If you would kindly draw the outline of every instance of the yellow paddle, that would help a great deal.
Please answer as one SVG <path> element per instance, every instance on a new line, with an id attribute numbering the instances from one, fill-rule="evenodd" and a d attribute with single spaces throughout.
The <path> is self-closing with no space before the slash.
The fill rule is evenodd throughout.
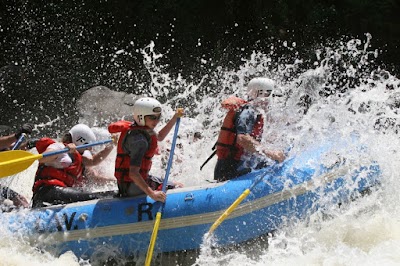
<path id="1" fill-rule="evenodd" d="M 230 206 L 214 223 L 210 228 L 208 232 L 208 238 L 212 234 L 219 225 L 228 217 L 243 200 L 249 195 L 251 191 L 259 182 L 263 180 L 266 175 L 272 171 L 267 171 L 267 172 L 259 176 L 259 178 L 252 184 L 250 188 L 246 189 Z"/>
<path id="2" fill-rule="evenodd" d="M 21 150 L 15 150 L 0 152 L 0 178 L 6 177 L 20 172 L 27 169 L 34 161 L 42 158 L 58 154 L 64 153 L 70 150 L 66 148 L 61 150 L 49 152 L 41 154 L 33 154 L 29 152 Z M 111 140 L 105 140 L 87 144 L 77 146 L 77 149 L 87 148 L 92 146 L 105 144 L 113 141 Z"/>
<path id="3" fill-rule="evenodd" d="M 152 259 L 155 243 L 157 236 L 161 218 L 163 210 L 164 210 L 165 203 L 163 203 L 160 207 L 156 215 L 156 219 L 151 237 L 146 257 L 145 266 L 150 266 L 151 261 Z M 176 142 L 179 126 L 180 121 L 180 117 L 178 117 L 176 122 L 174 134 L 173 139 L 171 146 L 171 150 L 168 163 L 166 172 L 164 180 L 163 179 L 162 191 L 166 191 L 167 184 L 170 170 L 172 164 Z"/>

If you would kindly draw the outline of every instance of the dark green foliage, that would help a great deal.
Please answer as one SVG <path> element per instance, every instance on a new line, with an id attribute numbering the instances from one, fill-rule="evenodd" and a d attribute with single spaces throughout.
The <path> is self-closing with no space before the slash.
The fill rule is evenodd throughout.
<path id="1" fill-rule="evenodd" d="M 2 120 L 0 124 L 8 124 L 24 105 L 24 116 L 31 111 L 28 102 L 39 102 L 42 98 L 47 98 L 47 104 L 53 108 L 73 109 L 74 102 L 84 90 L 96 85 L 103 85 L 118 90 L 141 93 L 149 82 L 149 76 L 143 64 L 143 57 L 140 50 L 154 40 L 156 51 L 164 55 L 159 64 L 173 75 L 180 73 L 186 78 L 198 80 L 218 66 L 232 70 L 241 65 L 241 58 L 248 58 L 253 50 L 267 52 L 272 44 L 296 43 L 296 49 L 306 61 L 305 67 L 312 67 L 314 49 L 343 36 L 352 36 L 365 39 L 364 34 L 368 32 L 373 36 L 372 44 L 383 52 L 379 59 L 392 71 L 399 73 L 400 54 L 397 50 L 400 40 L 399 2 L 394 0 L 319 0 L 190 0 L 110 0 L 34 1 L 2 0 L 0 7 L 0 52 L 1 82 L 7 85 L 0 93 Z M 287 51 L 277 46 L 274 56 L 277 62 L 284 60 Z M 200 63 L 201 58 L 209 63 L 205 66 Z M 59 107 L 61 99 L 67 99 L 63 105 Z M 123 50 L 120 55 L 114 56 L 118 50 Z M 131 77 L 126 73 L 132 69 Z M 45 107 L 42 113 L 49 113 Z M 74 115 L 70 110 L 69 119 Z M 13 101 L 18 98 L 18 105 Z"/>

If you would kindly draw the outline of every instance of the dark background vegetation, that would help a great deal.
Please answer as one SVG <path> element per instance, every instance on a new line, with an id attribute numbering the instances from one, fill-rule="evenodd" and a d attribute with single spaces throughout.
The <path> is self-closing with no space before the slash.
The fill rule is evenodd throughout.
<path id="1" fill-rule="evenodd" d="M 393 0 L 224 0 L 112 0 L 108 1 L 78 0 L 36 1 L 0 0 L 0 87 L 1 113 L 0 124 L 15 126 L 25 119 L 41 122 L 55 118 L 56 114 L 61 116 L 59 126 L 73 122 L 77 118 L 74 110 L 75 102 L 82 92 L 93 86 L 102 85 L 118 90 L 134 93 L 141 93 L 137 84 L 150 81 L 143 63 L 143 56 L 140 51 L 153 40 L 156 51 L 164 55 L 160 63 L 168 73 L 175 75 L 179 73 L 186 79 L 198 79 L 218 66 L 233 70 L 240 65 L 242 58 L 248 58 L 252 51 L 266 52 L 275 43 L 277 56 L 282 42 L 295 43 L 300 55 L 311 63 L 315 48 L 345 37 L 365 38 L 367 32 L 372 35 L 372 46 L 380 52 L 378 63 L 397 76 L 400 72 L 398 47 L 400 43 L 400 2 Z M 276 56 L 275 60 L 282 60 L 286 57 Z M 202 59 L 208 61 L 207 65 L 201 64 Z M 117 56 L 116 51 L 125 50 Z M 133 75 L 128 75 L 128 70 L 132 70 Z"/>

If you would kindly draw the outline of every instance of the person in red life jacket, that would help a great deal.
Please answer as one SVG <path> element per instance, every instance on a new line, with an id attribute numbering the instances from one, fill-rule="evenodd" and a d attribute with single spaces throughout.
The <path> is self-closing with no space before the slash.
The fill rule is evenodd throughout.
<path id="1" fill-rule="evenodd" d="M 158 141 L 163 141 L 176 122 L 178 117 L 183 116 L 183 108 L 178 108 L 175 114 L 169 122 L 157 133 L 154 130 L 161 118 L 162 111 L 160 102 L 153 98 L 146 97 L 137 100 L 134 105 L 133 110 L 134 122 L 126 121 L 119 121 L 112 124 L 108 127 L 110 133 L 120 133 L 117 150 L 117 156 L 115 166 L 115 174 L 121 198 L 146 194 L 154 200 L 157 201 L 165 202 L 166 194 L 160 190 L 162 185 L 163 179 L 149 174 L 152 163 L 152 157 L 158 153 Z M 182 184 L 169 181 L 168 188 L 180 187 Z"/>
<path id="2" fill-rule="evenodd" d="M 12 134 L 5 136 L 1 136 L 0 139 L 0 151 L 9 150 L 11 145 L 17 141 L 21 136 L 23 133 L 30 134 L 31 134 L 34 126 L 32 125 L 34 124 L 27 123 L 25 124 L 24 124 L 13 134 Z"/>
<path id="3" fill-rule="evenodd" d="M 95 193 L 88 191 L 81 187 L 85 177 L 85 167 L 99 164 L 104 159 L 109 155 L 113 148 L 113 144 L 109 144 L 101 151 L 96 154 L 92 155 L 89 149 L 81 150 L 76 149 L 77 146 L 94 142 L 96 138 L 92 130 L 87 125 L 79 124 L 73 127 L 62 139 L 61 143 L 48 138 L 43 138 L 35 142 L 36 149 L 40 153 L 69 148 L 70 152 L 41 158 L 39 161 L 39 166 L 37 170 L 33 187 L 32 207 L 41 207 L 56 204 L 64 204 L 73 202 L 90 200 L 96 198 L 109 197 L 115 194 L 114 192 Z"/>
<path id="4" fill-rule="evenodd" d="M 223 181 L 231 179 L 247 173 L 254 169 L 258 169 L 266 166 L 267 164 L 263 156 L 281 163 L 285 158 L 283 151 L 271 150 L 263 148 L 260 143 L 264 124 L 264 118 L 257 110 L 264 107 L 268 104 L 268 100 L 275 86 L 275 82 L 267 78 L 254 78 L 249 83 L 247 88 L 248 102 L 236 97 L 230 98 L 222 103 L 225 108 L 229 110 L 223 122 L 216 145 L 217 162 L 214 171 L 214 180 Z"/>

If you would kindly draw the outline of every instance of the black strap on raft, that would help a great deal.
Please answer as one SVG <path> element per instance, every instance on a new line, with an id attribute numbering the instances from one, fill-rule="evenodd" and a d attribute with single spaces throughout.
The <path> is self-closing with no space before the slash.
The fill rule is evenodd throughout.
<path id="1" fill-rule="evenodd" d="M 235 147 L 237 139 L 237 133 L 235 136 L 235 137 L 234 141 L 232 145 L 229 145 L 221 143 L 216 142 L 212 148 L 214 151 L 206 160 L 202 165 L 201 164 L 200 170 L 211 160 L 216 153 L 216 145 L 218 145 L 230 148 L 232 152 L 232 150 L 236 150 L 237 148 Z M 234 118 L 234 122 L 236 121 L 241 113 L 246 107 L 242 107 L 235 113 Z M 221 127 L 221 130 L 225 130 L 230 131 L 236 133 L 236 129 L 236 125 L 232 129 L 224 127 Z M 235 125 L 235 123 L 233 124 Z"/>
<path id="2" fill-rule="evenodd" d="M 216 142 L 212 148 L 213 151 L 214 149 L 214 152 L 207 158 L 205 162 L 201 165 L 200 170 L 201 171 L 204 166 L 211 160 L 216 153 L 216 144 L 217 144 Z"/>
<path id="3" fill-rule="evenodd" d="M 209 162 L 216 153 L 216 150 L 214 150 L 214 152 L 209 156 L 205 162 L 201 165 L 200 170 L 202 170 L 202 169 L 205 165 L 206 164 Z"/>

